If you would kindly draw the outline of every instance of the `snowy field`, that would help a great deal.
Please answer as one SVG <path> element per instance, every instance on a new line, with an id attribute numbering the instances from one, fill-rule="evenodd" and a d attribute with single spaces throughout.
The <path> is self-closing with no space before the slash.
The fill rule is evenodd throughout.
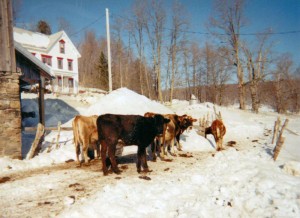
<path id="1" fill-rule="evenodd" d="M 225 145 L 231 140 L 237 143 L 232 147 L 227 145 L 222 152 L 215 152 L 215 142 L 211 135 L 206 139 L 197 133 L 197 127 L 184 133 L 181 138 L 183 149 L 176 157 L 169 156 L 170 160 L 166 162 L 159 159 L 155 162 L 148 161 L 149 168 L 154 171 L 147 174 L 137 174 L 135 163 L 137 146 L 125 146 L 119 166 L 123 171 L 120 175 L 110 174 L 104 177 L 101 170 L 101 160 L 92 161 L 90 166 L 76 167 L 72 131 L 61 131 L 58 148 L 52 143 L 57 137 L 57 131 L 47 132 L 41 153 L 30 160 L 14 160 L 7 157 L 0 158 L 0 217 L 166 217 L 300 217 L 300 115 L 280 115 L 264 106 L 259 114 L 239 110 L 235 107 L 216 107 L 217 111 L 221 111 L 227 130 L 224 141 Z M 93 94 L 89 95 L 56 97 L 52 95 L 46 95 L 46 126 L 56 126 L 58 121 L 62 121 L 64 126 L 71 126 L 72 118 L 77 114 L 89 115 L 110 113 L 142 115 L 146 112 L 188 114 L 199 120 L 208 113 L 213 114 L 213 104 L 207 103 L 190 105 L 187 101 L 174 100 L 172 106 L 165 106 L 127 89 L 123 88 L 114 91 L 107 95 Z M 276 162 L 272 159 L 274 144 L 271 144 L 273 127 L 278 115 L 283 120 L 289 118 L 288 129 L 284 132 L 285 142 Z M 36 95 L 26 94 L 22 96 L 24 110 L 37 111 Z M 26 145 L 23 149 L 23 157 L 27 153 L 32 141 L 32 134 L 23 133 L 23 141 Z M 22 123 L 27 126 L 35 126 L 38 118 L 26 118 Z"/>

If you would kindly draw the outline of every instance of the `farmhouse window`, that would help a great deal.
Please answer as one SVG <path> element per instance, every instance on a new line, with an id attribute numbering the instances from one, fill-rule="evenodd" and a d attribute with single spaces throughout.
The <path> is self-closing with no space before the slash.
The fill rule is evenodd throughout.
<path id="1" fill-rule="evenodd" d="M 52 56 L 46 55 L 41 55 L 42 59 L 42 62 L 45 64 L 49 64 L 47 65 L 52 66 Z"/>
<path id="2" fill-rule="evenodd" d="M 58 86 L 61 87 L 62 85 L 62 78 L 59 76 L 57 77 L 58 81 Z"/>
<path id="3" fill-rule="evenodd" d="M 60 53 L 63 53 L 64 55 L 65 51 L 65 41 L 63 40 L 61 40 L 59 41 Z"/>
<path id="4" fill-rule="evenodd" d="M 63 58 L 58 57 L 57 59 L 58 65 L 58 69 L 63 69 Z"/>
<path id="5" fill-rule="evenodd" d="M 68 70 L 71 71 L 73 70 L 73 60 L 71 59 L 67 59 L 68 63 Z"/>
<path id="6" fill-rule="evenodd" d="M 69 78 L 68 80 L 68 84 L 69 88 L 73 88 L 74 87 L 73 82 L 73 78 Z"/>

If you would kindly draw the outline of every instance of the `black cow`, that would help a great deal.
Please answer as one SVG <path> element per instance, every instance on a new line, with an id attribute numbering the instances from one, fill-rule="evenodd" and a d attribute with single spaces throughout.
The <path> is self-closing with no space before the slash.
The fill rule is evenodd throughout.
<path id="1" fill-rule="evenodd" d="M 153 117 L 145 117 L 137 115 L 121 115 L 107 114 L 98 116 L 97 123 L 98 135 L 101 145 L 101 155 L 103 167 L 103 171 L 104 175 L 108 174 L 106 163 L 106 153 L 108 148 L 108 155 L 112 165 L 112 169 L 117 175 L 121 172 L 118 168 L 116 163 L 115 156 L 116 147 L 118 140 L 122 140 L 126 145 L 138 145 L 137 157 L 137 172 L 140 173 L 141 171 L 141 164 L 145 172 L 149 171 L 147 163 L 146 152 L 146 147 L 154 140 L 155 136 L 163 134 L 163 125 L 171 120 L 165 118 L 161 115 L 156 115 Z"/>

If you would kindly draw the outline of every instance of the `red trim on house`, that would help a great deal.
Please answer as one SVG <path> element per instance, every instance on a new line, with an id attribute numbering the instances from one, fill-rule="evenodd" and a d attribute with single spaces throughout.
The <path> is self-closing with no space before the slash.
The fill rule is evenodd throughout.
<path id="1" fill-rule="evenodd" d="M 57 57 L 58 60 L 63 60 L 63 58 L 61 57 Z"/>
<path id="2" fill-rule="evenodd" d="M 74 60 L 72 59 L 67 59 L 68 62 L 72 62 Z"/>
<path id="3" fill-rule="evenodd" d="M 41 57 L 48 58 L 52 58 L 52 56 L 48 55 L 41 54 Z"/>
<path id="4" fill-rule="evenodd" d="M 33 53 L 31 54 L 35 56 L 36 54 L 37 53 Z"/>
<path id="5" fill-rule="evenodd" d="M 58 42 L 63 43 L 64 43 L 66 42 L 62 39 Z"/>

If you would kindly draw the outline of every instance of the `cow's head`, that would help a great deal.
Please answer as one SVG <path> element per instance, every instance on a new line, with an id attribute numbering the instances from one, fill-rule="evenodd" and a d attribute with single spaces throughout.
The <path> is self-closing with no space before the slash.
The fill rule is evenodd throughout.
<path id="1" fill-rule="evenodd" d="M 155 116 L 153 117 L 155 121 L 155 126 L 157 133 L 157 135 L 162 135 L 164 130 L 164 124 L 166 124 L 170 122 L 170 119 L 165 118 L 161 115 L 159 114 L 155 114 L 157 115 L 153 115 Z"/>
<path id="2" fill-rule="evenodd" d="M 182 130 L 182 132 L 186 130 L 186 129 L 190 127 L 191 129 L 193 125 L 193 122 L 197 122 L 197 119 L 195 119 L 190 116 L 186 115 L 181 115 L 183 116 L 178 116 L 179 121 L 181 130 Z"/>

